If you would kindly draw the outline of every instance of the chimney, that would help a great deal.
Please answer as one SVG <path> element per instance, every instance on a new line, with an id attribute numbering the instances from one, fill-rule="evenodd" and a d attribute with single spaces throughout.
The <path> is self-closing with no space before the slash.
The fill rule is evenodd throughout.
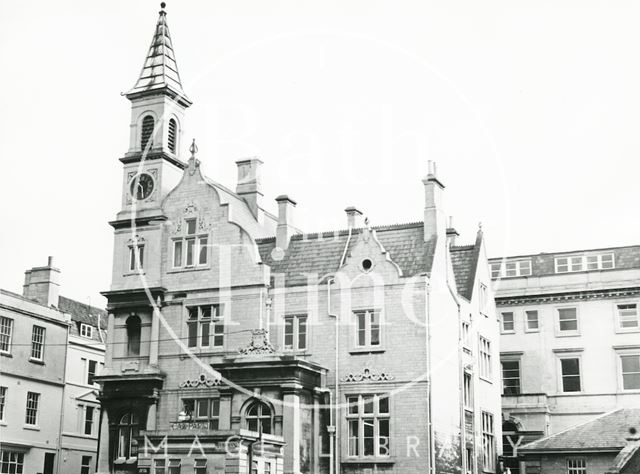
<path id="1" fill-rule="evenodd" d="M 424 241 L 427 242 L 436 237 L 444 244 L 446 237 L 446 221 L 443 209 L 443 191 L 445 187 L 438 179 L 436 173 L 436 165 L 434 161 L 429 160 L 428 165 L 428 174 L 422 181 L 425 188 L 424 228 Z"/>
<path id="2" fill-rule="evenodd" d="M 446 232 L 447 238 L 447 243 L 449 247 L 454 246 L 455 246 L 457 237 L 459 237 L 459 234 L 455 228 L 453 222 L 453 217 L 449 216 L 448 224 Z"/>
<path id="3" fill-rule="evenodd" d="M 347 223 L 349 229 L 357 228 L 362 226 L 361 219 L 363 213 L 356 208 L 352 206 L 345 208 L 347 216 Z"/>
<path id="4" fill-rule="evenodd" d="M 278 204 L 278 223 L 276 231 L 276 246 L 284 250 L 288 247 L 291 236 L 296 233 L 296 229 L 293 226 L 293 212 L 297 203 L 286 195 L 280 195 L 275 199 Z"/>
<path id="5" fill-rule="evenodd" d="M 236 161 L 238 173 L 238 178 L 236 192 L 239 195 L 246 201 L 255 217 L 258 215 L 258 209 L 261 205 L 261 199 L 263 195 L 261 189 L 261 165 L 264 163 L 258 158 L 250 158 L 248 159 Z"/>
<path id="6" fill-rule="evenodd" d="M 48 307 L 52 306 L 57 307 L 59 303 L 59 284 L 60 270 L 53 266 L 53 257 L 49 256 L 47 266 L 43 267 L 35 267 L 29 270 L 25 271 L 25 282 L 23 286 L 23 296 L 27 298 L 38 302 Z"/>

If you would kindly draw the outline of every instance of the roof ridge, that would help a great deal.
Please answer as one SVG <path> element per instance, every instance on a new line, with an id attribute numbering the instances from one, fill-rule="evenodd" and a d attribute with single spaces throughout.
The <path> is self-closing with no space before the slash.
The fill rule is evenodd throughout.
<path id="1" fill-rule="evenodd" d="M 640 244 L 632 244 L 634 245 L 629 245 L 610 247 L 592 248 L 573 250 L 559 251 L 543 252 L 523 254 L 492 257 L 488 258 L 489 261 L 493 261 L 500 260 L 516 258 L 532 257 L 541 256 L 548 256 L 563 255 L 575 253 L 580 253 L 613 250 L 640 248 Z"/>
<path id="2" fill-rule="evenodd" d="M 350 229 L 341 229 L 321 231 L 305 233 L 294 234 L 291 239 L 300 240 L 310 240 L 319 238 L 319 236 L 325 237 L 338 236 L 338 237 L 348 235 Z M 424 224 L 421 220 L 416 222 L 402 223 L 371 226 L 370 229 L 378 232 L 382 232 L 394 230 L 400 230 L 420 227 Z M 361 227 L 355 227 L 351 229 L 352 234 L 355 233 L 360 233 L 366 229 L 366 225 Z"/>

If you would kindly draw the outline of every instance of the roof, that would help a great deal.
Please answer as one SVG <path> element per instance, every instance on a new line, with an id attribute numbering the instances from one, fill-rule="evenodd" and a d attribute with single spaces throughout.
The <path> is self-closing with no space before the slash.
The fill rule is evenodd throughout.
<path id="1" fill-rule="evenodd" d="M 496 263 L 504 260 L 508 261 L 513 260 L 531 260 L 531 266 L 532 276 L 537 276 L 555 274 L 555 257 L 562 257 L 601 254 L 614 254 L 614 268 L 609 270 L 632 269 L 640 269 L 640 245 L 628 246 L 590 249 L 523 255 L 512 256 L 493 258 L 488 259 L 490 263 Z"/>
<path id="2" fill-rule="evenodd" d="M 561 452 L 568 451 L 586 451 L 621 450 L 627 443 L 626 438 L 629 434 L 629 428 L 640 426 L 640 408 L 628 408 L 620 409 L 610 412 L 584 423 L 550 436 L 545 437 L 521 447 L 519 451 L 526 452 L 555 451 Z"/>
<path id="3" fill-rule="evenodd" d="M 478 231 L 475 244 L 463 246 L 451 246 L 450 251 L 451 261 L 453 268 L 458 293 L 470 301 L 473 294 L 474 285 L 482 240 L 482 232 Z"/>
<path id="4" fill-rule="evenodd" d="M 282 259 L 274 259 L 272 253 L 276 246 L 274 237 L 257 239 L 260 254 L 263 262 L 271 267 L 272 272 L 283 274 L 286 286 L 299 286 L 308 284 L 308 274 L 314 274 L 320 279 L 333 274 L 339 269 L 343 253 L 348 241 L 347 258 L 354 247 L 363 228 L 352 229 L 352 238 L 348 240 L 349 230 L 308 234 L 297 234 L 292 237 Z M 414 223 L 372 227 L 378 240 L 389 254 L 391 260 L 399 266 L 404 278 L 431 271 L 435 246 L 435 240 L 424 242 L 424 226 L 422 222 Z"/>
<path id="5" fill-rule="evenodd" d="M 133 88 L 125 94 L 130 98 L 145 95 L 152 92 L 163 92 L 181 99 L 190 105 L 191 103 L 183 91 L 167 22 L 165 10 L 160 10 L 158 19 L 152 41 L 139 77 Z"/>
<path id="6" fill-rule="evenodd" d="M 72 321 L 76 324 L 71 324 L 70 329 L 70 334 L 74 336 L 80 336 L 80 324 L 86 324 L 96 328 L 99 326 L 102 331 L 106 331 L 107 327 L 107 313 L 105 310 L 61 296 L 60 295 L 58 307 L 59 310 L 70 315 Z M 104 339 L 104 332 L 101 338 L 97 331 L 93 331 L 91 339 L 102 343 Z"/>

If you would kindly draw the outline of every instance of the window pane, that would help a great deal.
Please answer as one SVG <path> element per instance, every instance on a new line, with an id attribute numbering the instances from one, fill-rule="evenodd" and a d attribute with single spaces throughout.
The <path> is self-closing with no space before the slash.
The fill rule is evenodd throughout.
<path id="1" fill-rule="evenodd" d="M 357 316 L 357 328 L 358 346 L 366 346 L 366 324 L 365 319 L 366 315 L 363 313 L 359 313 Z"/>
<path id="2" fill-rule="evenodd" d="M 210 323 L 208 322 L 202 322 L 201 325 L 201 344 L 204 348 L 209 346 L 210 332 Z"/>
<path id="3" fill-rule="evenodd" d="M 530 311 L 526 311 L 527 323 L 527 328 L 530 330 L 534 330 L 539 329 L 539 326 L 538 311 L 534 310 Z"/>
<path id="4" fill-rule="evenodd" d="M 577 312 L 576 308 L 562 308 L 558 309 L 559 319 L 559 326 L 561 331 L 575 331 L 578 329 L 577 322 Z"/>
<path id="5" fill-rule="evenodd" d="M 187 229 L 187 233 L 188 235 L 192 235 L 195 234 L 196 230 L 196 219 L 186 219 Z"/>
<path id="6" fill-rule="evenodd" d="M 380 396 L 379 400 L 378 411 L 379 413 L 384 414 L 388 414 L 389 412 L 389 400 L 387 396 Z"/>
<path id="7" fill-rule="evenodd" d="M 514 331 L 515 329 L 514 314 L 513 312 L 503 312 L 502 315 L 503 331 L 508 332 Z"/>
<path id="8" fill-rule="evenodd" d="M 367 395 L 363 396 L 363 413 L 368 414 L 372 414 L 374 411 L 373 399 L 373 395 Z"/>
<path id="9" fill-rule="evenodd" d="M 294 327 L 294 317 L 286 317 L 285 320 L 285 330 L 284 343 L 285 349 L 293 349 Z"/>
<path id="10" fill-rule="evenodd" d="M 379 318 L 380 318 L 378 313 L 370 313 L 371 327 L 370 325 L 371 337 L 370 345 L 375 346 L 380 345 L 380 323 Z"/>
<path id="11" fill-rule="evenodd" d="M 622 368 L 623 373 L 636 372 L 640 373 L 640 355 L 629 355 L 627 356 L 621 356 Z"/>
<path id="12" fill-rule="evenodd" d="M 209 403 L 210 403 L 208 399 L 204 400 L 197 400 L 197 417 L 200 418 L 207 418 L 209 415 Z"/>
<path id="13" fill-rule="evenodd" d="M 363 419 L 363 428 L 364 450 L 364 456 L 374 455 L 374 419 Z"/>
<path id="14" fill-rule="evenodd" d="M 580 382 L 579 363 L 579 359 L 574 358 L 572 359 L 562 359 L 561 362 L 562 373 L 563 391 L 566 392 L 576 392 L 580 391 Z"/>
<path id="15" fill-rule="evenodd" d="M 306 334 L 307 328 L 306 324 L 307 322 L 307 318 L 303 316 L 298 317 L 298 349 L 306 349 Z"/>
<path id="16" fill-rule="evenodd" d="M 351 414 L 358 414 L 359 411 L 358 406 L 358 402 L 359 398 L 357 396 L 355 397 L 349 397 L 347 398 L 348 408 L 348 413 Z"/>
<path id="17" fill-rule="evenodd" d="M 506 266 L 506 271 L 505 273 L 507 277 L 513 277 L 517 276 L 517 266 L 516 262 L 507 262 L 505 268 Z"/>
<path id="18" fill-rule="evenodd" d="M 205 264 L 207 263 L 208 249 L 207 244 L 208 246 L 208 239 L 205 237 L 199 239 L 199 258 L 198 263 L 201 264 Z"/>
<path id="19" fill-rule="evenodd" d="M 379 448 L 379 456 L 386 456 L 390 455 L 389 446 L 390 437 L 389 434 L 389 420 L 384 419 L 378 421 L 378 432 L 379 436 L 378 440 Z"/>
<path id="20" fill-rule="evenodd" d="M 187 248 L 186 257 L 186 265 L 189 266 L 193 265 L 194 261 L 194 253 L 195 241 L 196 240 L 190 239 L 186 241 Z"/>
<path id="21" fill-rule="evenodd" d="M 349 441 L 349 447 L 348 451 L 349 456 L 359 456 L 358 435 L 358 424 L 359 424 L 358 420 L 350 420 L 348 423 L 349 432 L 348 434 L 349 438 L 348 443 Z"/>
<path id="22" fill-rule="evenodd" d="M 197 323 L 193 322 L 188 324 L 188 347 L 196 347 L 197 345 Z"/>
<path id="23" fill-rule="evenodd" d="M 182 241 L 175 241 L 174 244 L 174 257 L 173 266 L 176 267 L 180 267 L 182 264 L 182 245 L 183 245 Z"/>

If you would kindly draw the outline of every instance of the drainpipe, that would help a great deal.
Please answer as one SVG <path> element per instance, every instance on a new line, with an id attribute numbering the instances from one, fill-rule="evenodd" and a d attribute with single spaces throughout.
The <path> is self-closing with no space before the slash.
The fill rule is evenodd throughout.
<path id="1" fill-rule="evenodd" d="M 332 314 L 331 309 L 331 285 L 334 281 L 333 277 L 327 279 L 327 308 L 328 316 L 335 319 L 335 337 L 334 384 L 336 406 L 334 407 L 333 402 L 334 398 L 329 390 L 330 416 L 330 426 L 329 433 L 330 437 L 329 452 L 330 457 L 329 470 L 329 474 L 339 473 L 338 454 L 338 429 L 337 425 L 338 413 L 339 389 L 338 385 L 339 375 L 339 319 L 337 314 Z"/>
<path id="2" fill-rule="evenodd" d="M 426 355 L 427 377 L 428 428 L 429 444 L 429 472 L 434 474 L 434 458 L 435 444 L 432 417 L 432 385 L 431 362 L 431 327 L 430 323 L 431 309 L 431 289 L 429 276 L 425 275 L 426 297 Z"/>
<path id="3" fill-rule="evenodd" d="M 67 326 L 67 336 L 64 351 L 63 380 L 63 385 L 61 399 L 61 403 L 60 418 L 58 434 L 57 452 L 55 466 L 55 472 L 59 474 L 61 466 L 60 467 L 62 448 L 62 442 L 65 406 L 66 386 L 67 382 L 66 378 L 67 366 L 69 340 L 71 320 L 69 320 Z"/>
<path id="4" fill-rule="evenodd" d="M 465 451 L 466 445 L 466 425 L 464 403 L 464 370 L 462 344 L 462 322 L 461 305 L 456 291 L 452 286 L 448 276 L 447 277 L 447 286 L 457 306 L 458 322 L 458 350 L 459 372 L 459 389 L 460 411 L 460 454 L 463 465 L 466 461 Z"/>

